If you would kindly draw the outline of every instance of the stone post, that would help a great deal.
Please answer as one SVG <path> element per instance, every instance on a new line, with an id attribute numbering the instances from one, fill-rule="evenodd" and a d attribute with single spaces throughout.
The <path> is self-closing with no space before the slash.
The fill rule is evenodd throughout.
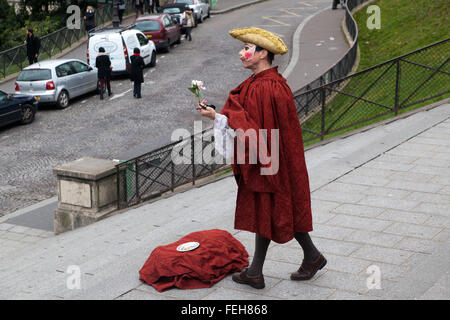
<path id="1" fill-rule="evenodd" d="M 55 211 L 54 224 L 54 233 L 58 234 L 90 224 L 112 215 L 117 209 L 117 173 L 114 161 L 85 157 L 52 169 L 57 176 L 58 196 L 58 206 Z"/>

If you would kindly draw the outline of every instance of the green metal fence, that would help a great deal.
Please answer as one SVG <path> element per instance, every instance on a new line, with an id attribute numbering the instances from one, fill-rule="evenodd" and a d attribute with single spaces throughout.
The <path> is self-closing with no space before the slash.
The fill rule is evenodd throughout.
<path id="1" fill-rule="evenodd" d="M 60 29 L 50 34 L 40 37 L 41 41 L 41 47 L 39 57 L 40 61 L 48 59 L 71 46 L 85 36 L 86 34 L 84 19 L 81 16 L 81 24 L 80 29 L 70 29 L 66 27 Z M 25 67 L 28 66 L 28 61 L 26 53 L 26 46 L 25 44 L 0 52 L 0 79 L 20 71 Z M 100 26 L 112 20 L 113 14 L 112 0 L 111 3 L 102 5 L 101 7 L 95 11 L 96 26 Z M 125 0 L 126 8 L 124 15 L 129 14 L 135 10 L 132 0 Z"/>

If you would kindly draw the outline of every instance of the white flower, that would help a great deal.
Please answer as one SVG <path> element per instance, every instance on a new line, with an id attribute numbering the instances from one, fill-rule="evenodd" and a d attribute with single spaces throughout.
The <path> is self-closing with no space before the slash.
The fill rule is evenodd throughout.
<path id="1" fill-rule="evenodd" d="M 196 86 L 200 89 L 203 90 L 206 88 L 203 85 L 203 81 L 197 80 L 192 80 L 192 86 Z"/>

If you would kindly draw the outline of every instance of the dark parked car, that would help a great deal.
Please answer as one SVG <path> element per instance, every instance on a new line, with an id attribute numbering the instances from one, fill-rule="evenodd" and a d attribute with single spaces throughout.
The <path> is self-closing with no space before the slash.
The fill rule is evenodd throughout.
<path id="1" fill-rule="evenodd" d="M 33 122 L 37 108 L 38 103 L 34 96 L 26 95 L 18 95 L 8 94 L 0 90 L 0 126 L 2 126 L 19 121 L 23 124 L 27 124 Z"/>
<path id="2" fill-rule="evenodd" d="M 181 27 L 176 18 L 172 17 L 168 14 L 155 14 L 151 15 L 146 15 L 142 16 L 135 20 L 134 24 L 134 28 L 139 30 L 145 34 L 149 40 L 153 41 L 157 49 L 161 49 L 166 52 L 170 52 L 170 46 L 175 43 L 177 44 L 181 43 Z"/>

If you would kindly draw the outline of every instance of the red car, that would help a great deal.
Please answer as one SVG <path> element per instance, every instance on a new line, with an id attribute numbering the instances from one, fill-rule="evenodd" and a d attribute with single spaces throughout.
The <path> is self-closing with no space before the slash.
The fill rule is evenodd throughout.
<path id="1" fill-rule="evenodd" d="M 134 28 L 139 30 L 145 34 L 149 40 L 153 41 L 157 49 L 161 49 L 166 52 L 170 52 L 170 46 L 174 43 L 178 44 L 181 43 L 181 27 L 176 18 L 171 16 L 167 14 L 152 14 L 142 16 L 135 20 L 134 24 L 135 26 Z"/>

